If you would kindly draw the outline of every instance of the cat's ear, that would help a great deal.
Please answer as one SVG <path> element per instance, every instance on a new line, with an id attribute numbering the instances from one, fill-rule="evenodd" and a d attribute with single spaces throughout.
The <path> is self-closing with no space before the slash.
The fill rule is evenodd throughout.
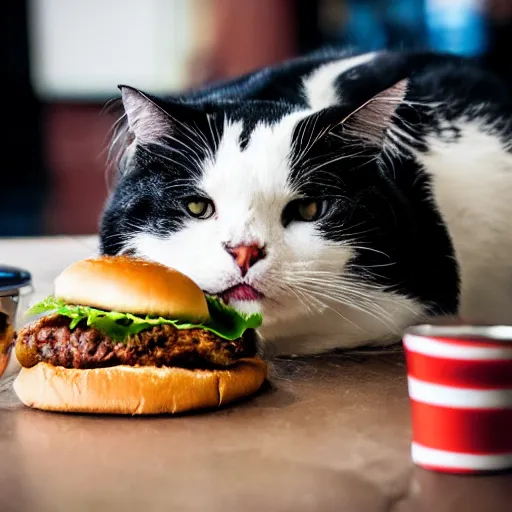
<path id="1" fill-rule="evenodd" d="M 404 101 L 408 87 L 408 80 L 404 79 L 391 87 L 376 95 L 343 119 L 337 126 L 342 128 L 343 136 L 363 141 L 372 146 L 379 147 L 383 145 L 387 130 L 390 125 L 398 107 Z"/>
<path id="2" fill-rule="evenodd" d="M 172 127 L 171 118 L 163 109 L 144 93 L 132 87 L 120 85 L 123 106 L 125 111 L 129 128 L 137 141 L 141 143 L 148 143 L 155 142 L 165 137 L 169 132 Z"/>

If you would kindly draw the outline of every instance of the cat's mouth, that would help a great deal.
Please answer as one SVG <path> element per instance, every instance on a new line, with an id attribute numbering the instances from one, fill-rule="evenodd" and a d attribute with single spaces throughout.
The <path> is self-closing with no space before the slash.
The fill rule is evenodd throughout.
<path id="1" fill-rule="evenodd" d="M 259 291 L 255 288 L 247 284 L 238 284 L 223 291 L 215 294 L 225 302 L 228 303 L 235 301 L 243 302 L 244 301 L 257 301 L 263 299 L 264 295 Z"/>

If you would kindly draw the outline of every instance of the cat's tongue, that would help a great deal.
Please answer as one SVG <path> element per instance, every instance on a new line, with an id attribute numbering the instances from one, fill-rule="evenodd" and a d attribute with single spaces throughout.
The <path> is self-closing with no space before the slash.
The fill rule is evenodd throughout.
<path id="1" fill-rule="evenodd" d="M 237 301 L 255 301 L 260 300 L 264 297 L 259 291 L 254 288 L 250 286 L 245 284 L 241 284 L 231 288 L 227 290 L 221 294 L 222 299 L 226 302 Z"/>

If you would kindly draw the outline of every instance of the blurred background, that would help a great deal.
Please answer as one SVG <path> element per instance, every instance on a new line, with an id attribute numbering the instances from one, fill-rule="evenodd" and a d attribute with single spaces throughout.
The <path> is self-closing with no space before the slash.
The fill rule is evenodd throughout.
<path id="1" fill-rule="evenodd" d="M 110 99 L 118 97 L 117 84 L 124 83 L 158 94 L 172 94 L 216 80 L 230 77 L 329 45 L 343 47 L 350 44 L 364 50 L 387 48 L 408 49 L 433 49 L 471 56 L 508 78 L 512 77 L 512 59 L 508 58 L 512 32 L 512 0 L 47 0 L 1 0 L 2 119 L 6 131 L 1 138 L 0 197 L 0 236 L 25 236 L 57 234 L 91 234 L 96 232 L 100 212 L 107 194 L 106 145 L 114 118 L 103 108 Z"/>

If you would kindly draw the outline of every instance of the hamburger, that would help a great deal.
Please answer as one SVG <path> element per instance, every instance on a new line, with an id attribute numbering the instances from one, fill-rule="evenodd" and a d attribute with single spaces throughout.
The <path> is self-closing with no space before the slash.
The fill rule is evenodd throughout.
<path id="1" fill-rule="evenodd" d="M 242 315 L 216 298 L 208 296 L 188 277 L 174 269 L 141 259 L 124 256 L 103 256 L 76 262 L 64 270 L 55 281 L 54 294 L 32 307 L 28 314 L 36 317 L 16 333 L 15 352 L 22 369 L 14 381 L 14 391 L 26 406 L 52 411 L 122 414 L 151 414 L 174 413 L 203 408 L 215 408 L 255 393 L 266 378 L 267 366 L 257 355 L 257 339 L 255 330 L 262 324 L 261 315 Z"/>

